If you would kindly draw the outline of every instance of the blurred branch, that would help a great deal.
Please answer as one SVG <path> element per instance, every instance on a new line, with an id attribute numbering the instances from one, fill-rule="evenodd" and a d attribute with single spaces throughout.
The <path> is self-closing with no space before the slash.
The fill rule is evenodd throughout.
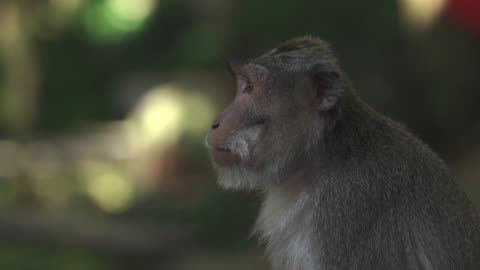
<path id="1" fill-rule="evenodd" d="M 115 223 L 84 218 L 75 218 L 38 212 L 20 211 L 8 211 L 2 210 L 0 217 L 0 240 L 7 240 L 37 242 L 40 246 L 53 245 L 65 247 L 82 247 L 95 252 L 102 252 L 110 255 L 148 258 L 155 257 L 160 259 L 177 256 L 185 246 L 188 234 L 186 228 L 172 227 L 151 227 L 139 224 L 127 224 L 116 221 Z"/>
<path id="2" fill-rule="evenodd" d="M 78 164 L 84 161 L 112 162 L 130 160 L 132 159 L 125 136 L 122 136 L 122 127 L 121 123 L 113 123 L 97 129 L 93 132 L 81 134 L 76 136 L 64 136 L 42 140 L 33 140 L 21 144 L 15 140 L 6 140 L 0 141 L 0 177 L 16 177 L 21 173 L 26 173 L 33 177 L 42 171 L 59 170 L 67 168 L 72 164 Z"/>

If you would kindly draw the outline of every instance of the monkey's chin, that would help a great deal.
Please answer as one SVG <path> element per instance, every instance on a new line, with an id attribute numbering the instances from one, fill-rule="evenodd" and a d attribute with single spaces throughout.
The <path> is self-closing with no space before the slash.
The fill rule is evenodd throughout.
<path id="1" fill-rule="evenodd" d="M 250 190 L 257 189 L 261 184 L 261 178 L 259 174 L 252 170 L 246 167 L 241 164 L 237 164 L 232 166 L 226 167 L 215 164 L 214 167 L 217 173 L 218 177 L 217 183 L 224 189 L 235 190 Z"/>

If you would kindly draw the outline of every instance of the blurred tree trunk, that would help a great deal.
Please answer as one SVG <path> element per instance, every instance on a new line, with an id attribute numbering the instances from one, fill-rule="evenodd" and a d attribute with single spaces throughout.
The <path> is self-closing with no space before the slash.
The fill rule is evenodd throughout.
<path id="1" fill-rule="evenodd" d="M 5 0 L 0 2 L 0 70 L 4 70 L 0 85 L 0 116 L 3 127 L 9 136 L 17 136 L 21 138 L 27 138 L 32 131 L 34 124 L 34 120 L 37 110 L 38 72 L 33 40 L 35 16 L 35 1 L 25 0 Z"/>

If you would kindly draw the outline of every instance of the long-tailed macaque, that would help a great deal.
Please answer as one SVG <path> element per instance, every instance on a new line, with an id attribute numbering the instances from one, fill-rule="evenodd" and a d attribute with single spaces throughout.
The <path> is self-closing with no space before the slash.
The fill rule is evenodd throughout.
<path id="1" fill-rule="evenodd" d="M 258 190 L 264 194 L 265 199 L 255 227 L 256 233 L 265 245 L 273 270 L 363 269 L 429 269 L 433 270 L 480 269 L 480 222 L 478 214 L 464 193 L 460 190 L 445 164 L 430 148 L 399 124 L 375 111 L 359 98 L 326 43 L 314 37 L 302 37 L 286 41 L 278 47 L 257 58 L 229 64 L 229 68 L 236 80 L 237 90 L 235 99 L 214 122 L 206 139 L 221 186 L 230 189 Z"/>

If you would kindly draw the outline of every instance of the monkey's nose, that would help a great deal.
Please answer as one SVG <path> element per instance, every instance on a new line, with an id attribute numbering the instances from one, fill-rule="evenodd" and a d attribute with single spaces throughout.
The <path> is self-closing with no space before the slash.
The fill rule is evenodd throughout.
<path id="1" fill-rule="evenodd" d="M 214 121 L 212 125 L 211 126 L 212 129 L 215 129 L 219 127 L 220 123 L 218 121 Z"/>

